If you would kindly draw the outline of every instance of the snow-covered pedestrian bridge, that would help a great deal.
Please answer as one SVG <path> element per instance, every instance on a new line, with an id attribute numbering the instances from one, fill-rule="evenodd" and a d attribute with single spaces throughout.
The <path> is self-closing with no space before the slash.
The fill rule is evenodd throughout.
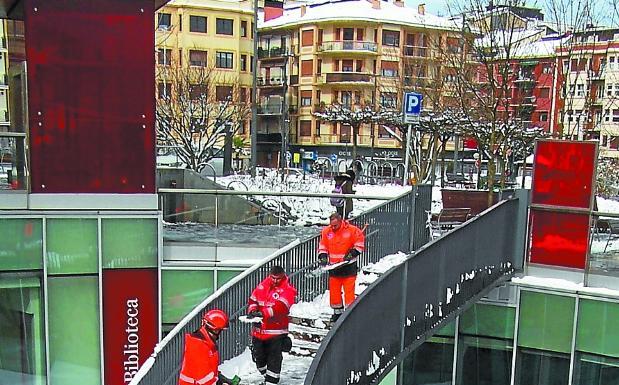
<path id="1" fill-rule="evenodd" d="M 301 350 L 310 351 L 310 356 L 285 356 L 281 384 L 364 384 L 377 383 L 399 362 L 441 326 L 455 317 L 492 288 L 506 279 L 521 265 L 524 229 L 512 224 L 525 222 L 526 214 L 526 198 L 504 201 L 457 229 L 409 254 L 429 238 L 426 223 L 430 191 L 419 187 L 354 219 L 357 225 L 368 225 L 366 251 L 361 262 L 366 270 L 386 255 L 407 251 L 398 257 L 391 256 L 387 265 L 389 271 L 379 277 L 376 273 L 368 275 L 373 282 L 330 330 L 318 331 L 328 312 L 320 297 L 327 289 L 326 277 L 307 274 L 316 267 L 317 236 L 302 243 L 295 241 L 228 283 L 188 314 L 157 346 L 153 354 L 133 380 L 131 384 L 176 385 L 183 349 L 183 335 L 198 328 L 201 316 L 206 309 L 221 308 L 231 315 L 231 327 L 222 334 L 219 344 L 226 374 L 240 374 L 246 384 L 258 384 L 262 380 L 249 361 L 250 325 L 238 322 L 238 317 L 244 314 L 247 296 L 273 265 L 283 265 L 298 290 L 300 303 L 293 311 L 292 317 L 301 320 L 290 328 L 295 340 L 293 353 L 302 354 Z"/>

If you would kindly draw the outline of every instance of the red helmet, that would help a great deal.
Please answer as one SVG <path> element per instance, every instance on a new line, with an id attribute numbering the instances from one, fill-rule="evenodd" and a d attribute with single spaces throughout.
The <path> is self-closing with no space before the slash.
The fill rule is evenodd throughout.
<path id="1" fill-rule="evenodd" d="M 222 330 L 227 328 L 229 324 L 229 318 L 225 312 L 216 308 L 205 313 L 202 318 L 204 325 L 213 332 L 218 333 Z"/>

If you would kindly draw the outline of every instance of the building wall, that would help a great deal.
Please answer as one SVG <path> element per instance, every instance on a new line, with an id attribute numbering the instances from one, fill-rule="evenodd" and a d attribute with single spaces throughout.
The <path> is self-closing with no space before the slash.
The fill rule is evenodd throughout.
<path id="1" fill-rule="evenodd" d="M 404 385 L 421 384 L 454 384 L 463 385 L 494 384 L 569 384 L 571 378 L 571 384 L 615 384 L 618 375 L 619 353 L 618 347 L 619 329 L 615 321 L 619 306 L 619 299 L 529 287 L 519 287 L 507 303 L 481 301 L 436 334 L 408 357 L 400 367 Z"/>
<path id="2" fill-rule="evenodd" d="M 259 58 L 259 76 L 266 78 L 279 77 L 283 72 L 283 67 L 287 62 L 288 88 L 271 84 L 259 84 L 259 100 L 263 105 L 287 92 L 286 100 L 290 108 L 290 118 L 283 118 L 287 122 L 292 146 L 308 148 L 318 152 L 322 148 L 337 146 L 344 150 L 353 143 L 350 127 L 335 123 L 319 122 L 312 114 L 333 103 L 379 106 L 383 103 L 385 107 L 400 108 L 403 90 L 414 90 L 425 93 L 438 92 L 426 83 L 429 79 L 446 76 L 447 70 L 439 60 L 452 38 L 459 42 L 458 33 L 421 25 L 417 27 L 397 24 L 343 20 L 339 21 L 303 23 L 260 31 L 261 39 L 260 46 L 267 50 L 274 36 L 285 36 L 288 58 L 277 61 L 273 58 Z M 379 125 L 363 124 L 358 141 L 361 155 L 369 155 L 370 147 L 399 150 L 403 145 Z M 279 132 L 280 122 L 276 113 L 261 119 L 258 127 L 259 133 Z M 447 87 L 441 91 L 440 99 L 451 95 Z M 398 33 L 398 39 L 389 41 L 388 33 Z M 431 103 L 423 107 L 432 110 Z"/>

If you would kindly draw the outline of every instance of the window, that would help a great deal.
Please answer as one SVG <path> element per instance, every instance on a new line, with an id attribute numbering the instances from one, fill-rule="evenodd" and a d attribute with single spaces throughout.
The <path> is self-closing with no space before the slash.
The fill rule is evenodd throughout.
<path id="1" fill-rule="evenodd" d="M 619 122 L 619 109 L 613 109 L 613 110 L 612 122 L 616 122 L 615 123 Z"/>
<path id="2" fill-rule="evenodd" d="M 216 52 L 216 67 L 219 68 L 232 69 L 233 67 L 233 53 L 225 52 Z"/>
<path id="3" fill-rule="evenodd" d="M 321 134 L 321 125 L 320 121 L 316 120 L 316 125 L 315 136 L 319 137 Z"/>
<path id="4" fill-rule="evenodd" d="M 190 86 L 189 95 L 191 100 L 199 100 L 202 98 L 208 98 L 208 90 L 206 86 L 202 84 L 195 84 Z"/>
<path id="5" fill-rule="evenodd" d="M 394 61 L 382 61 L 381 66 L 381 75 L 385 77 L 397 77 L 398 75 L 398 62 Z"/>
<path id="6" fill-rule="evenodd" d="M 356 40 L 359 41 L 363 41 L 364 37 L 364 29 L 362 28 L 357 28 L 357 33 Z"/>
<path id="7" fill-rule="evenodd" d="M 539 121 L 542 122 L 547 122 L 548 120 L 548 113 L 546 112 L 540 112 L 539 115 Z"/>
<path id="8" fill-rule="evenodd" d="M 318 59 L 317 62 L 317 66 L 316 71 L 317 75 L 321 75 L 322 71 L 321 73 L 322 67 L 322 59 Z"/>
<path id="9" fill-rule="evenodd" d="M 247 21 L 241 21 L 240 26 L 240 33 L 241 37 L 247 37 Z"/>
<path id="10" fill-rule="evenodd" d="M 178 62 L 179 66 L 182 66 L 183 64 L 183 55 L 182 48 L 179 48 L 178 53 Z"/>
<path id="11" fill-rule="evenodd" d="M 208 62 L 208 56 L 207 51 L 197 50 L 190 50 L 189 53 L 189 62 L 190 66 L 193 66 L 206 67 Z"/>
<path id="12" fill-rule="evenodd" d="M 158 96 L 161 100 L 167 98 L 171 96 L 171 83 L 165 83 L 161 82 L 157 84 Z"/>
<path id="13" fill-rule="evenodd" d="M 240 71 L 244 72 L 247 71 L 247 55 L 243 54 L 241 55 L 240 56 Z"/>
<path id="14" fill-rule="evenodd" d="M 357 60 L 356 63 L 356 72 L 362 72 L 363 70 L 363 60 Z"/>
<path id="15" fill-rule="evenodd" d="M 613 84 L 611 83 L 607 85 L 607 96 L 612 96 L 613 86 Z"/>
<path id="16" fill-rule="evenodd" d="M 304 107 L 311 106 L 312 104 L 312 92 L 311 90 L 309 91 L 301 91 L 300 94 L 301 102 L 301 106 Z"/>
<path id="17" fill-rule="evenodd" d="M 202 16 L 196 16 L 190 15 L 190 32 L 205 33 L 207 33 L 207 18 Z"/>
<path id="18" fill-rule="evenodd" d="M 233 87 L 231 86 L 216 86 L 216 100 L 219 101 L 224 101 L 228 100 L 232 98 Z"/>
<path id="19" fill-rule="evenodd" d="M 217 18 L 216 21 L 216 34 L 223 35 L 233 35 L 233 26 L 234 24 L 232 19 L 227 19 Z"/>
<path id="20" fill-rule="evenodd" d="M 380 104 L 382 107 L 391 108 L 396 108 L 397 106 L 397 95 L 394 93 L 381 93 L 380 96 Z"/>
<path id="21" fill-rule="evenodd" d="M 581 97 L 585 96 L 584 95 L 584 84 L 577 84 L 576 95 L 576 96 Z"/>
<path id="22" fill-rule="evenodd" d="M 312 76 L 313 72 L 313 60 L 302 60 L 301 63 L 301 76 Z"/>
<path id="23" fill-rule="evenodd" d="M 247 88 L 245 87 L 241 87 L 239 93 L 239 97 L 241 102 L 246 102 L 248 97 Z"/>
<path id="24" fill-rule="evenodd" d="M 400 31 L 383 30 L 382 44 L 384 45 L 391 46 L 399 46 L 400 42 Z"/>
<path id="25" fill-rule="evenodd" d="M 254 56 L 252 55 L 250 55 L 250 60 L 249 64 L 250 68 L 250 72 L 253 72 L 254 60 Z"/>
<path id="26" fill-rule="evenodd" d="M 303 30 L 301 34 L 301 45 L 304 47 L 313 45 L 313 30 Z"/>
<path id="27" fill-rule="evenodd" d="M 355 40 L 354 39 L 354 28 L 343 28 L 343 36 L 342 40 L 349 41 Z"/>
<path id="28" fill-rule="evenodd" d="M 157 49 L 158 55 L 158 64 L 161 65 L 170 65 L 171 63 L 171 53 L 172 53 L 171 49 L 161 48 Z"/>
<path id="29" fill-rule="evenodd" d="M 616 57 L 612 56 L 610 56 L 609 59 L 609 69 L 615 69 L 616 63 Z"/>
<path id="30" fill-rule="evenodd" d="M 344 91 L 340 92 L 340 101 L 342 105 L 351 107 L 350 106 L 352 105 L 352 92 L 350 91 Z"/>
<path id="31" fill-rule="evenodd" d="M 611 121 L 610 120 L 610 109 L 606 109 L 604 115 L 604 120 L 607 122 Z"/>
<path id="32" fill-rule="evenodd" d="M 302 136 L 311 136 L 311 121 L 309 120 L 301 120 L 300 122 L 299 131 L 299 135 Z"/>
<path id="33" fill-rule="evenodd" d="M 542 73 L 547 74 L 551 74 L 552 72 L 552 67 L 550 63 L 544 63 L 542 66 Z"/>
<path id="34" fill-rule="evenodd" d="M 342 72 L 352 72 L 354 71 L 353 64 L 354 64 L 353 60 L 342 60 Z"/>
<path id="35" fill-rule="evenodd" d="M 567 73 L 569 69 L 569 60 L 565 59 L 567 60 L 563 60 L 563 73 Z"/>
<path id="36" fill-rule="evenodd" d="M 614 95 L 617 96 L 619 96 L 619 83 L 615 83 L 615 91 Z"/>
<path id="37" fill-rule="evenodd" d="M 158 29 L 161 30 L 169 30 L 171 27 L 171 14 L 167 13 L 159 13 L 158 16 Z"/>
<path id="38" fill-rule="evenodd" d="M 183 30 L 182 25 L 183 27 L 183 16 L 184 15 L 180 14 L 179 13 L 178 18 L 179 31 L 182 31 Z"/>

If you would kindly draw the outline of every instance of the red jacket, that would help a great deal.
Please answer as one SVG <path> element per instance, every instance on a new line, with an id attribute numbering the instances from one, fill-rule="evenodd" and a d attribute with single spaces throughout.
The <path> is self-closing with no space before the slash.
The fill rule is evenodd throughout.
<path id="1" fill-rule="evenodd" d="M 253 291 L 249 299 L 248 313 L 257 310 L 261 311 L 263 315 L 263 320 L 259 327 L 253 327 L 251 335 L 261 340 L 271 339 L 276 336 L 288 333 L 289 318 L 288 316 L 291 306 L 295 303 L 295 299 L 297 292 L 296 288 L 290 283 L 287 276 L 281 280 L 276 286 L 269 276 L 262 281 Z"/>
<path id="2" fill-rule="evenodd" d="M 215 343 L 205 329 L 201 327 L 198 332 L 191 334 L 185 334 L 185 346 L 182 367 L 179 376 L 179 385 L 193 385 L 197 384 L 204 385 L 213 385 L 217 383 L 218 379 L 219 354 Z"/>

